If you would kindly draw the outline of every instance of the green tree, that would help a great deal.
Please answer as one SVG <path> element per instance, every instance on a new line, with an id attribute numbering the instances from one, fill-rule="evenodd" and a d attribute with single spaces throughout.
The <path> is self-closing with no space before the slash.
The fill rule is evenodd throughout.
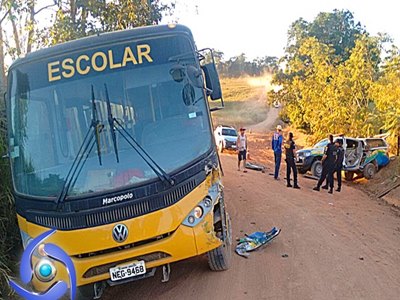
<path id="1" fill-rule="evenodd" d="M 376 81 L 379 77 L 379 70 L 376 58 L 380 52 L 381 46 L 379 38 L 370 37 L 364 34 L 357 39 L 348 59 L 343 62 L 338 62 L 339 58 L 335 54 L 335 47 L 325 44 L 314 37 L 304 39 L 298 50 L 298 55 L 291 59 L 285 70 L 277 74 L 274 79 L 281 77 L 282 90 L 277 93 L 271 92 L 272 101 L 278 99 L 285 102 L 284 114 L 295 126 L 304 129 L 316 139 L 323 137 L 328 133 L 345 133 L 350 135 L 359 136 L 363 135 L 367 136 L 377 133 L 383 125 L 375 99 L 372 93 Z"/>
<path id="2" fill-rule="evenodd" d="M 320 12 L 312 22 L 308 22 L 301 18 L 295 21 L 291 26 L 288 32 L 288 41 L 286 49 L 287 56 L 289 59 L 297 55 L 299 49 L 303 41 L 304 40 L 310 37 L 315 37 L 320 42 L 333 47 L 334 51 L 331 55 L 334 55 L 338 57 L 338 62 L 347 60 L 349 58 L 351 50 L 355 47 L 355 42 L 360 34 L 364 34 L 366 32 L 362 25 L 358 22 L 355 22 L 353 14 L 347 10 L 335 10 L 332 12 Z"/>
<path id="3" fill-rule="evenodd" d="M 129 0 L 123 1 L 115 0 L 111 1 L 99 0 L 58 0 L 58 8 L 53 26 L 49 29 L 49 44 L 56 44 L 101 32 L 107 32 L 117 30 L 127 29 L 141 26 L 158 24 L 164 14 L 171 14 L 174 8 L 174 4 L 165 4 L 158 0 Z"/>
<path id="4" fill-rule="evenodd" d="M 400 135 L 400 72 L 399 74 L 400 66 L 400 50 L 395 46 L 393 46 L 388 57 L 386 59 L 383 66 L 383 74 L 372 88 L 371 91 L 371 97 L 375 98 L 376 108 L 380 111 L 379 116 L 382 123 L 382 128 L 390 134 L 389 139 L 391 145 L 396 146 L 396 137 Z"/>

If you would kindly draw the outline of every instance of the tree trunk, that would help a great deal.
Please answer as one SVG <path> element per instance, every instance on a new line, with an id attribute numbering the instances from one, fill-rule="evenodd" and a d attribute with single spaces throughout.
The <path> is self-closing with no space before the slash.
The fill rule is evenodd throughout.
<path id="1" fill-rule="evenodd" d="M 33 37 L 35 25 L 35 1 L 30 1 L 28 5 L 30 12 L 29 28 L 28 35 L 27 46 L 26 53 L 30 53 L 32 50 Z"/>
<path id="2" fill-rule="evenodd" d="M 81 35 L 79 36 L 85 36 L 86 34 L 87 15 L 87 11 L 86 7 L 82 7 L 81 22 L 81 29 L 80 27 Z"/>
<path id="3" fill-rule="evenodd" d="M 10 10 L 9 12 L 13 30 L 13 34 L 16 50 L 17 57 L 20 57 L 21 55 L 21 51 L 20 40 L 17 26 L 15 22 L 14 16 Z"/>
<path id="4" fill-rule="evenodd" d="M 71 16 L 72 22 L 74 26 L 75 29 L 76 23 L 76 13 L 77 13 L 75 0 L 70 0 L 70 4 Z"/>
<path id="5" fill-rule="evenodd" d="M 4 50 L 3 45 L 4 47 L 3 35 L 3 31 L 1 23 L 0 24 L 0 97 L 6 90 L 6 80 L 5 71 L 4 54 Z M 1 102 L 1 98 L 0 100 Z"/>

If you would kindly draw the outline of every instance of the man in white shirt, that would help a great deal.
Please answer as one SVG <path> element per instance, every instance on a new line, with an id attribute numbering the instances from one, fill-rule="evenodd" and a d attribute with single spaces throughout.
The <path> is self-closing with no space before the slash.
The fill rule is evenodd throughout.
<path id="1" fill-rule="evenodd" d="M 240 133 L 238 136 L 236 146 L 237 144 L 238 154 L 238 171 L 240 171 L 240 166 L 242 160 L 243 162 L 243 172 L 247 172 L 247 170 L 245 168 L 246 164 L 247 148 L 247 137 L 245 133 L 246 128 L 240 128 Z"/>

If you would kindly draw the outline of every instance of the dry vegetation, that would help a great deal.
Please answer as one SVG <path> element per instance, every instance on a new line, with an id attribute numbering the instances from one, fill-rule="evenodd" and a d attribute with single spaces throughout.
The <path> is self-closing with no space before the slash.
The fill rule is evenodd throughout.
<path id="1" fill-rule="evenodd" d="M 246 125 L 256 124 L 264 120 L 268 110 L 266 95 L 271 88 L 269 83 L 270 81 L 270 76 L 266 75 L 262 77 L 253 77 L 225 78 L 221 79 L 222 90 L 225 103 L 225 109 L 218 111 L 212 113 L 213 121 L 215 126 L 220 124 L 231 125 L 237 128 Z M 216 103 L 213 103 L 212 106 L 219 106 L 220 102 Z"/>
<path id="2" fill-rule="evenodd" d="M 16 265 L 15 257 L 16 249 L 19 245 L 19 233 L 16 218 L 14 204 L 10 189 L 10 176 L 8 160 L 2 157 L 6 152 L 6 134 L 5 125 L 4 108 L 2 104 L 0 104 L 0 299 L 4 298 L 9 296 L 10 290 L 8 284 L 8 277 L 12 272 Z"/>

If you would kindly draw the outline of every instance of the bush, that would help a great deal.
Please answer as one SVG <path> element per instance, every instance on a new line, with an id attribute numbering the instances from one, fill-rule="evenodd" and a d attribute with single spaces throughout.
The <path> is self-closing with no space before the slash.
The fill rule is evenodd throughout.
<path id="1" fill-rule="evenodd" d="M 19 232 L 17 223 L 14 203 L 11 190 L 10 170 L 8 160 L 1 157 L 6 153 L 6 134 L 3 102 L 1 102 L 0 107 L 0 299 L 3 297 L 8 297 L 12 294 L 8 283 L 8 279 L 15 270 L 15 266 L 17 265 L 16 249 L 21 246 Z"/>

